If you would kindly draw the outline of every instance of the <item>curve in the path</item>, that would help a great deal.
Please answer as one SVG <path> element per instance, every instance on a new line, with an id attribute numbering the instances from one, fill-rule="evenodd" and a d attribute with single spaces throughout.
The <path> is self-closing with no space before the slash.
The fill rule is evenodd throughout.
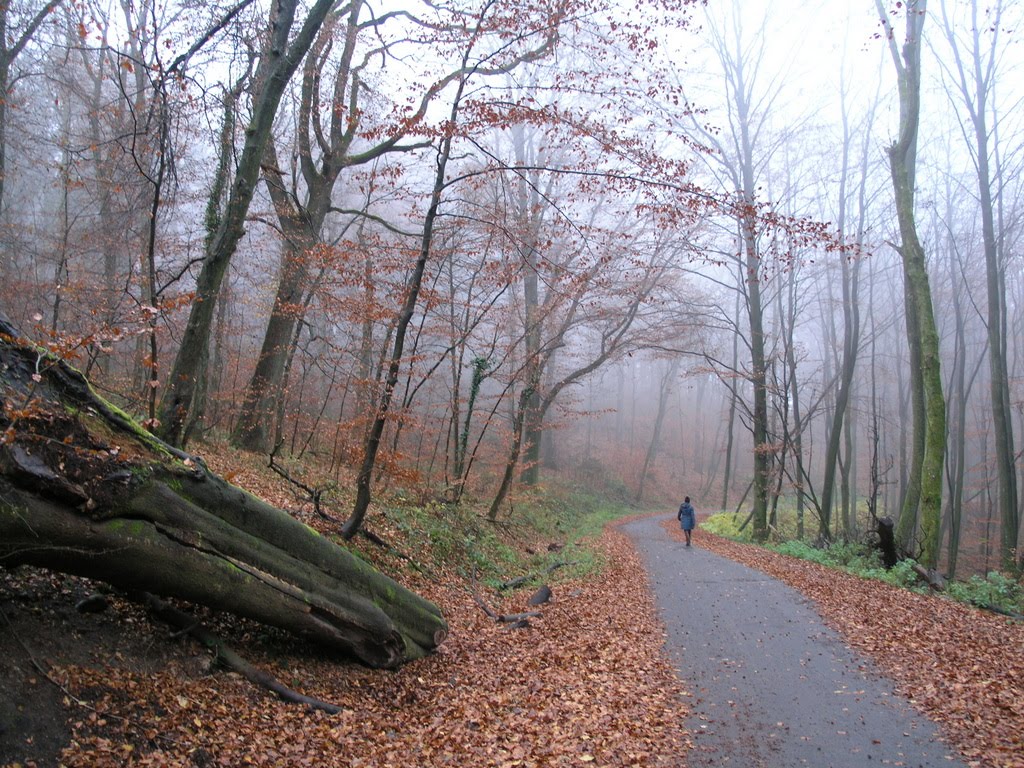
<path id="1" fill-rule="evenodd" d="M 643 556 L 667 633 L 666 648 L 693 697 L 685 726 L 693 735 L 694 747 L 686 758 L 689 768 L 732 766 L 776 768 L 862 768 L 866 766 L 948 766 L 964 768 L 964 763 L 940 741 L 936 726 L 911 707 L 868 661 L 844 645 L 840 637 L 823 623 L 810 601 L 791 588 L 764 574 L 701 549 L 698 530 L 689 549 L 664 530 L 661 517 L 648 517 L 623 526 Z M 901 628 L 893 627 L 896 642 Z"/>

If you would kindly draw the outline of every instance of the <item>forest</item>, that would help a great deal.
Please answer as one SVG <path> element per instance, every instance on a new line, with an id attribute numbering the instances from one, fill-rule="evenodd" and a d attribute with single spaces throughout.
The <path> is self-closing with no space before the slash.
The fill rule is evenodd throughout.
<path id="1" fill-rule="evenodd" d="M 782 11 L 782 6 L 652 0 L 634 8 L 606 0 L 461 0 L 380 5 L 362 0 L 242 2 L 12 0 L 0 14 L 0 308 L 17 333 L 82 372 L 96 392 L 177 450 L 224 443 L 295 469 L 317 460 L 316 492 L 331 496 L 345 539 L 360 531 L 376 493 L 400 488 L 425 501 L 480 504 L 491 521 L 515 519 L 518 499 L 553 478 L 602 487 L 644 506 L 672 509 L 686 492 L 705 513 L 722 510 L 748 522 L 755 538 L 858 539 L 889 517 L 902 550 L 951 576 L 1019 568 L 1024 397 L 1023 143 L 1020 116 L 1019 3 L 940 0 Z M 19 403 L 4 398 L 5 443 L 16 439 Z"/>
<path id="2" fill-rule="evenodd" d="M 1021 766 L 1024 647 L 1020 612 L 1024 409 L 1024 158 L 1020 32 L 1024 6 L 1011 0 L 782 1 L 617 0 L 8 0 L 0 15 L 0 764 L 19 766 L 271 765 L 668 766 L 776 763 L 782 747 L 907 762 L 910 733 L 955 765 Z M 861 716 L 871 664 L 880 672 L 879 732 Z M 700 523 L 689 548 L 673 518 L 684 495 L 693 498 Z M 720 755 L 707 736 L 730 717 L 740 728 Z M 751 680 L 767 667 L 783 675 L 764 703 Z M 824 718 L 814 725 L 774 706 L 784 697 Z M 891 536 L 896 567 L 864 549 Z M 913 726 L 888 716 L 903 698 Z"/>

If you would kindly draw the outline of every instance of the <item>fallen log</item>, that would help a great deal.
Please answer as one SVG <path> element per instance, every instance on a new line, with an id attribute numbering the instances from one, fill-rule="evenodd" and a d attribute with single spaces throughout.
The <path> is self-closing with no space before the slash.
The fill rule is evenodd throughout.
<path id="1" fill-rule="evenodd" d="M 928 569 L 914 561 L 910 561 L 912 570 L 934 591 L 941 591 L 945 589 L 946 581 L 942 575 L 933 569 Z"/>
<path id="2" fill-rule="evenodd" d="M 18 339 L 14 329 L 0 317 L 0 563 L 5 567 L 29 564 L 97 579 L 119 588 L 180 598 L 273 625 L 350 654 L 369 666 L 391 668 L 429 653 L 446 637 L 447 627 L 438 608 L 400 585 L 331 540 L 210 472 L 201 460 L 164 444 L 93 392 L 85 378 L 66 363 Z"/>

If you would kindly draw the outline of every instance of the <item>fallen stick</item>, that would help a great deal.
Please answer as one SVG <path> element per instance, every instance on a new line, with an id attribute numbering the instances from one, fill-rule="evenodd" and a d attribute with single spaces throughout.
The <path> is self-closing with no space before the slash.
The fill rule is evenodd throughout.
<path id="1" fill-rule="evenodd" d="M 503 623 L 514 623 L 524 621 L 529 618 L 536 618 L 542 615 L 540 611 L 532 611 L 530 612 L 526 612 L 514 614 L 501 614 L 496 617 L 496 621 Z"/>
<path id="2" fill-rule="evenodd" d="M 144 605 L 159 618 L 196 639 L 215 654 L 214 661 L 240 674 L 246 679 L 275 693 L 284 701 L 302 704 L 314 709 L 336 714 L 342 711 L 342 707 L 299 693 L 287 687 L 270 674 L 256 667 L 245 660 L 214 634 L 200 625 L 193 617 L 175 608 L 168 603 L 149 593 L 143 593 L 139 596 L 132 596 Z"/>
<path id="3" fill-rule="evenodd" d="M 488 617 L 499 623 L 505 623 L 515 625 L 515 628 L 527 626 L 527 619 L 540 617 L 542 614 L 538 611 L 532 611 L 514 614 L 501 614 L 494 610 L 479 593 L 477 587 L 476 568 L 474 568 L 471 578 L 471 590 L 474 601 L 477 603 Z"/>
<path id="4" fill-rule="evenodd" d="M 528 574 L 509 581 L 504 582 L 497 585 L 498 590 L 505 590 L 514 589 L 522 586 L 541 575 L 545 576 L 549 575 L 559 568 L 578 564 L 579 561 L 560 561 L 548 566 L 544 571 L 533 574 Z"/>

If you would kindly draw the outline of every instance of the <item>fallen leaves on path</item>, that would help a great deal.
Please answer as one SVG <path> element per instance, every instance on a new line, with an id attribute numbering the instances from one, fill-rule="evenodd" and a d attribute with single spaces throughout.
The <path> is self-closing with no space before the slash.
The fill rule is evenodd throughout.
<path id="1" fill-rule="evenodd" d="M 554 599 L 526 629 L 510 629 L 485 617 L 464 585 L 448 579 L 445 587 L 426 581 L 411 586 L 443 606 L 451 626 L 450 638 L 435 655 L 394 672 L 368 670 L 339 659 L 323 659 L 318 650 L 281 634 L 259 641 L 266 629 L 233 620 L 219 629 L 248 657 L 303 693 L 341 705 L 344 712 L 334 716 L 283 703 L 231 673 L 202 670 L 203 653 L 183 639 L 168 643 L 168 629 L 147 624 L 154 645 L 170 645 L 177 649 L 157 671 L 134 668 L 130 659 L 111 658 L 106 665 L 66 666 L 53 673 L 69 694 L 64 702 L 73 718 L 72 740 L 60 757 L 65 766 L 349 766 L 356 768 L 399 766 L 682 766 L 688 739 L 681 726 L 685 713 L 680 685 L 662 653 L 664 629 L 658 622 L 641 562 L 625 536 L 613 529 L 600 539 L 609 567 L 593 582 L 558 583 Z M 501 612 L 525 611 L 530 588 L 505 599 L 488 595 Z"/>
<path id="2" fill-rule="evenodd" d="M 730 541 L 701 532 L 699 545 L 777 578 L 816 602 L 821 616 L 841 634 L 848 644 L 868 656 L 922 712 L 939 723 L 948 738 L 973 765 L 997 768 L 1024 768 L 1024 625 L 935 595 L 921 595 L 753 546 Z M 665 526 L 672 536 L 682 537 L 674 524 Z"/>

